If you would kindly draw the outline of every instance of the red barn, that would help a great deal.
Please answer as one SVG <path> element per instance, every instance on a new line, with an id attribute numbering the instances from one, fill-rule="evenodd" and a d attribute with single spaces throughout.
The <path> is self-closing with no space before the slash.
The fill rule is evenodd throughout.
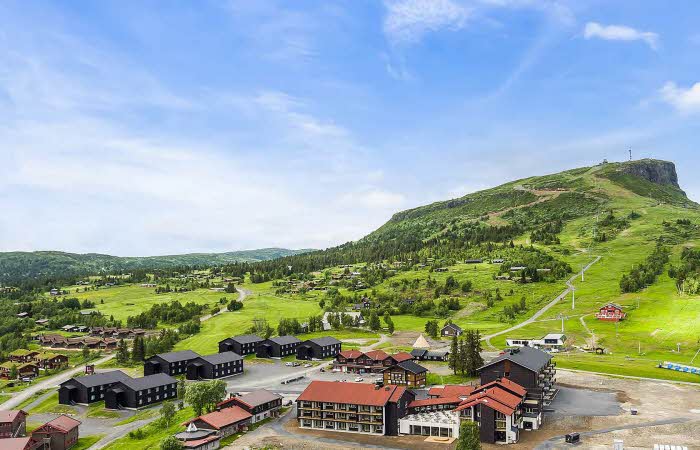
<path id="1" fill-rule="evenodd" d="M 626 315 L 621 306 L 617 304 L 613 303 L 607 303 L 605 306 L 601 307 L 599 311 L 596 315 L 597 320 L 612 321 L 617 322 L 625 319 Z"/>

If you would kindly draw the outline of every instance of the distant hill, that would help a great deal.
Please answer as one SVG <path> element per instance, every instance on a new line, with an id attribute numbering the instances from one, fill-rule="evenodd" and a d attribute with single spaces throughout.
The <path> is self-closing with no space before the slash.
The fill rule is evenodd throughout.
<path id="1" fill-rule="evenodd" d="M 27 278 L 63 276 L 76 276 L 142 268 L 159 269 L 181 266 L 208 266 L 221 265 L 236 262 L 253 262 L 270 260 L 282 257 L 295 255 L 311 251 L 311 249 L 294 250 L 277 248 L 260 249 L 228 252 L 222 253 L 196 253 L 177 255 L 142 257 L 121 257 L 99 254 L 79 254 L 56 251 L 16 252 L 8 252 L 0 253 L 0 282 L 7 282 Z"/>

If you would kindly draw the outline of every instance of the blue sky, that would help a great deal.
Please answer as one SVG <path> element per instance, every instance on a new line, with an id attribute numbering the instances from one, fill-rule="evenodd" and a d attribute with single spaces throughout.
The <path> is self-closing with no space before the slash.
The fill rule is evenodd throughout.
<path id="1" fill-rule="evenodd" d="M 514 179 L 624 158 L 630 145 L 635 156 L 675 160 L 683 187 L 694 200 L 700 200 L 697 147 L 700 115 L 700 6 L 697 2 L 625 1 L 465 0 L 237 1 L 216 2 L 10 1 L 0 3 L 0 158 L 0 251 L 49 249 L 131 255 L 233 250 L 271 246 L 321 248 L 359 238 L 384 223 L 395 211 L 458 196 Z"/>

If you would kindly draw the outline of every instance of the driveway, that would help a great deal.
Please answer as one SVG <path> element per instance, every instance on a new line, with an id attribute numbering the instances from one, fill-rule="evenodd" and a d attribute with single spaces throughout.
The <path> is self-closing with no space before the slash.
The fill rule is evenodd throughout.
<path id="1" fill-rule="evenodd" d="M 553 401 L 547 409 L 553 411 L 546 413 L 550 417 L 568 417 L 615 416 L 621 414 L 623 411 L 617 399 L 617 394 L 614 392 L 603 392 L 567 387 L 559 387 L 559 392 Z"/>

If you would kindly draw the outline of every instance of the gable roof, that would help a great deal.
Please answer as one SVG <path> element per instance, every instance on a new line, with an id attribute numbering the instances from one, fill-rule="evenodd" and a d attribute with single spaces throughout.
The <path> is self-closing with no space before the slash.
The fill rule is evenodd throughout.
<path id="1" fill-rule="evenodd" d="M 339 355 L 345 357 L 343 358 L 351 359 L 355 359 L 363 355 L 363 353 L 358 350 L 344 350 L 339 353 Z"/>
<path id="2" fill-rule="evenodd" d="M 322 337 L 310 339 L 308 341 L 316 344 L 322 347 L 338 344 L 341 344 L 341 341 L 333 337 L 327 336 L 323 337 Z"/>
<path id="3" fill-rule="evenodd" d="M 611 302 L 609 302 L 600 308 L 602 309 L 608 307 L 612 307 L 621 311 L 622 311 L 623 307 L 621 305 Z"/>
<path id="4" fill-rule="evenodd" d="M 437 398 L 431 398 L 411 401 L 408 405 L 409 408 L 413 408 L 417 407 L 439 405 L 458 405 L 462 403 L 463 399 L 459 397 L 441 397 Z"/>
<path id="5" fill-rule="evenodd" d="M 100 385 L 115 383 L 121 381 L 132 378 L 130 376 L 119 370 L 112 370 L 114 371 L 103 372 L 90 375 L 73 378 L 61 384 L 62 385 L 71 381 L 74 381 L 88 388 Z"/>
<path id="6" fill-rule="evenodd" d="M 242 356 L 239 355 L 234 352 L 223 352 L 209 355 L 201 356 L 199 358 L 211 364 L 216 365 L 228 362 L 232 362 L 242 360 Z"/>
<path id="7" fill-rule="evenodd" d="M 417 374 L 428 372 L 428 369 L 416 363 L 412 360 L 406 360 L 395 365 L 387 369 L 388 370 L 394 367 L 398 367 L 402 369 L 412 373 Z"/>
<path id="8" fill-rule="evenodd" d="M 414 356 L 410 353 L 404 352 L 400 352 L 393 355 L 392 356 L 393 359 L 398 363 L 409 360 L 413 360 Z"/>
<path id="9" fill-rule="evenodd" d="M 159 373 L 137 378 L 131 378 L 121 381 L 120 383 L 129 388 L 135 391 L 139 391 L 169 384 L 177 383 L 176 379 L 164 373 Z"/>
<path id="10" fill-rule="evenodd" d="M 294 336 L 288 335 L 284 336 L 280 336 L 267 339 L 279 345 L 284 345 L 293 344 L 301 342 L 299 339 Z"/>
<path id="11" fill-rule="evenodd" d="M 365 383 L 343 383 L 335 381 L 312 381 L 297 399 L 297 401 L 319 401 L 333 403 L 344 403 L 371 406 L 384 406 L 390 401 L 396 401 L 406 392 L 406 388 L 402 386 L 387 386 L 377 389 L 374 385 Z"/>
<path id="12" fill-rule="evenodd" d="M 234 336 L 226 339 L 228 339 L 233 340 L 237 342 L 242 344 L 258 342 L 263 341 L 264 339 L 256 335 L 252 334 L 247 334 L 249 335 L 242 335 Z"/>
<path id="13" fill-rule="evenodd" d="M 2 444 L 2 450 L 22 450 L 34 448 L 30 446 L 31 441 L 31 437 L 19 437 L 17 438 L 5 438 L 1 440 Z"/>
<path id="14" fill-rule="evenodd" d="M 63 433 L 67 433 L 81 424 L 81 422 L 68 416 L 64 415 L 61 415 L 56 418 L 50 421 L 38 428 L 35 432 L 40 432 L 45 427 L 49 426 L 58 430 Z"/>
<path id="15" fill-rule="evenodd" d="M 244 420 L 251 418 L 253 416 L 243 409 L 237 406 L 232 406 L 227 408 L 226 408 L 197 417 L 183 424 L 184 425 L 200 420 L 210 425 L 217 430 Z"/>
<path id="16" fill-rule="evenodd" d="M 164 360 L 169 363 L 190 360 L 200 356 L 199 354 L 191 350 L 184 350 L 180 351 L 158 354 L 154 355 L 154 357 L 158 357 Z"/>
<path id="17" fill-rule="evenodd" d="M 516 395 L 525 396 L 527 392 L 525 388 L 518 384 L 507 378 L 500 378 L 502 379 L 495 380 L 491 382 L 478 387 L 474 390 L 486 390 L 495 386 L 500 386 L 516 394 Z"/>
<path id="18" fill-rule="evenodd" d="M 234 398 L 240 402 L 252 408 L 276 400 L 284 398 L 277 394 L 264 389 L 260 389 Z"/>
<path id="19" fill-rule="evenodd" d="M 27 414 L 25 411 L 21 410 L 9 410 L 5 411 L 0 411 L 0 423 L 7 423 L 12 422 L 16 419 L 18 415 L 23 414 L 26 418 Z"/>
<path id="20" fill-rule="evenodd" d="M 428 392 L 428 395 L 442 397 L 446 398 L 453 397 L 466 397 L 473 393 L 475 389 L 473 386 L 461 385 L 446 385 L 443 387 L 431 387 Z"/>
<path id="21" fill-rule="evenodd" d="M 533 348 L 526 346 L 514 349 L 508 349 L 498 356 L 478 369 L 480 371 L 485 368 L 505 360 L 509 360 L 511 362 L 535 372 L 538 372 L 548 364 L 552 357 L 549 353 Z"/>
<path id="22" fill-rule="evenodd" d="M 457 325 L 453 323 L 450 323 L 446 325 L 441 329 L 443 330 L 447 328 L 450 328 L 456 331 L 462 331 L 462 328 Z"/>
<path id="23" fill-rule="evenodd" d="M 423 357 L 428 351 L 424 349 L 414 348 L 410 353 L 413 357 L 418 358 Z"/>
<path id="24" fill-rule="evenodd" d="M 378 361 L 382 361 L 390 357 L 387 353 L 381 350 L 373 350 L 365 353 L 366 356 L 373 360 Z"/>

